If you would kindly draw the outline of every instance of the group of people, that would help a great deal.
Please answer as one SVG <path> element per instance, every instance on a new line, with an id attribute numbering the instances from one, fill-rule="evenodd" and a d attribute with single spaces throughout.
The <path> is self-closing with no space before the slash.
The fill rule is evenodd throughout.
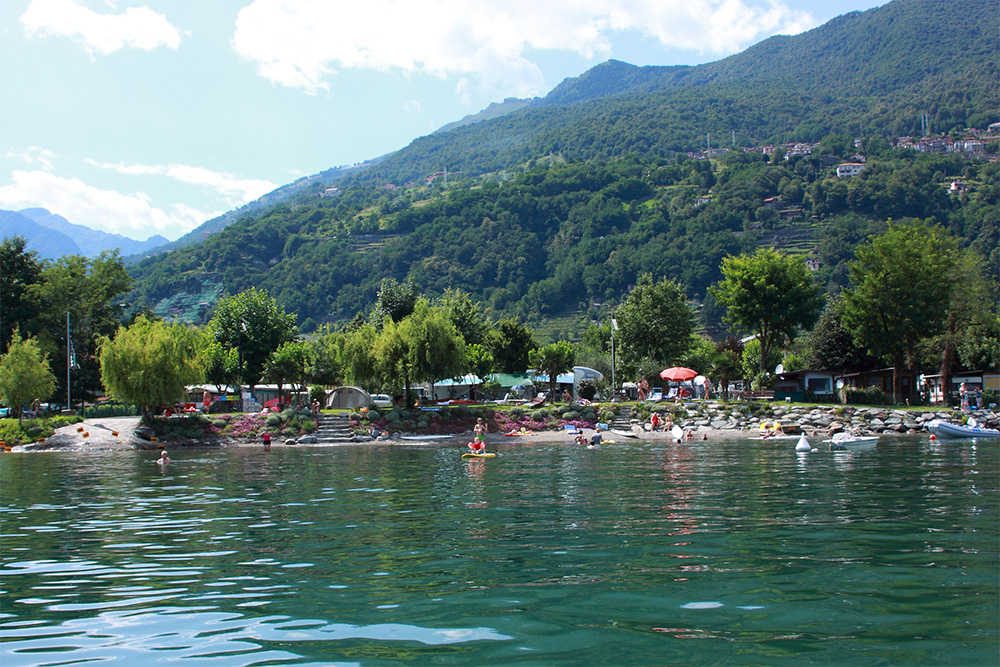
<path id="1" fill-rule="evenodd" d="M 669 414 L 664 413 L 662 421 L 658 412 L 653 411 L 650 420 L 651 431 L 661 430 L 661 423 L 663 431 L 670 431 L 674 426 L 672 418 Z"/>
<path id="2" fill-rule="evenodd" d="M 965 382 L 962 382 L 959 389 L 960 401 L 960 406 L 963 411 L 977 410 L 982 408 L 982 389 L 977 385 L 970 389 Z"/>

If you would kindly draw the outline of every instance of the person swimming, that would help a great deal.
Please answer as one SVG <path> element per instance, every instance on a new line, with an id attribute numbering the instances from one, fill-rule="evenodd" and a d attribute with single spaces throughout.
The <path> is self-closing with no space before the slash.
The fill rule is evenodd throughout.
<path id="1" fill-rule="evenodd" d="M 166 450 L 162 450 L 160 456 L 156 462 L 161 465 L 171 462 L 171 461 Z"/>

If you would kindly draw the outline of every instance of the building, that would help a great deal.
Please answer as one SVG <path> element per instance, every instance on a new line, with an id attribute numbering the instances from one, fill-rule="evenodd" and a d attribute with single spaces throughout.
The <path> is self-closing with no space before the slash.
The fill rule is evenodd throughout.
<path id="1" fill-rule="evenodd" d="M 865 168 L 865 164 L 857 163 L 843 163 L 837 166 L 836 173 L 839 178 L 848 178 L 853 177 L 861 173 L 861 171 Z"/>
<path id="2" fill-rule="evenodd" d="M 828 371 L 810 370 L 801 370 L 777 374 L 774 388 L 775 400 L 783 400 L 787 398 L 798 403 L 805 400 L 836 402 L 835 385 L 836 374 Z"/>

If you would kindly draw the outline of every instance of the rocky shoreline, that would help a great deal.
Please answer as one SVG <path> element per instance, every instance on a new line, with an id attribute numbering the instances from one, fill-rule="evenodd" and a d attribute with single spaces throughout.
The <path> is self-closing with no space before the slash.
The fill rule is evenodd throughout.
<path id="1" fill-rule="evenodd" d="M 645 408 L 669 413 L 681 428 L 692 431 L 698 440 L 747 437 L 758 433 L 762 423 L 779 422 L 787 432 L 803 433 L 809 437 L 829 437 L 844 431 L 857 435 L 877 435 L 885 433 L 918 434 L 926 432 L 926 424 L 935 418 L 960 423 L 972 416 L 982 426 L 1000 429 L 1000 411 L 994 408 L 964 413 L 958 410 L 902 410 L 891 407 L 809 406 L 760 403 L 723 403 L 708 401 L 683 404 L 656 404 Z M 210 441 L 149 442 L 134 435 L 139 418 L 88 419 L 86 430 L 74 425 L 62 428 L 45 442 L 15 446 L 13 452 L 46 451 L 93 451 L 180 448 L 260 447 L 260 441 L 216 438 Z M 397 444 L 410 446 L 447 444 L 463 445 L 472 438 L 470 431 L 423 441 L 402 440 L 403 432 L 377 438 L 361 436 L 340 445 Z M 548 430 L 511 438 L 499 433 L 490 433 L 487 440 L 493 444 L 508 442 L 572 442 L 572 437 L 560 430 Z M 611 429 L 630 430 L 635 435 L 650 441 L 673 440 L 672 434 L 663 431 L 649 432 L 649 419 L 640 419 L 638 406 L 627 424 L 612 425 Z M 314 446 L 305 437 L 297 441 L 276 441 L 275 446 Z"/>
<path id="2" fill-rule="evenodd" d="M 748 404 L 707 402 L 702 404 L 686 404 L 681 408 L 686 415 L 679 421 L 682 428 L 696 430 L 735 431 L 739 432 L 758 431 L 762 422 L 775 421 L 784 425 L 794 425 L 795 429 L 811 436 L 821 435 L 829 437 L 839 432 L 848 432 L 860 435 L 876 435 L 886 433 L 914 434 L 927 431 L 926 424 L 936 418 L 961 424 L 968 417 L 974 417 L 979 424 L 991 428 L 1000 428 L 1000 413 L 995 409 L 976 410 L 966 413 L 954 409 L 926 410 L 904 410 L 891 407 L 859 407 L 839 405 L 821 406 L 787 406 L 780 404 Z M 672 408 L 673 414 L 677 415 L 677 408 Z"/>

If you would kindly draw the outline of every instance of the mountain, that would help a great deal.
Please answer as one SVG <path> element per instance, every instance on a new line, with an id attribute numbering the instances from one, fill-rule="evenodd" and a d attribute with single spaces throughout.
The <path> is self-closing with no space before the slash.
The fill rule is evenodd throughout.
<path id="1" fill-rule="evenodd" d="M 356 165 L 336 167 L 297 180 L 274 190 L 253 201 L 204 223 L 173 242 L 162 242 L 133 253 L 122 253 L 133 256 L 126 258 L 131 262 L 138 261 L 142 255 L 168 252 L 203 241 L 211 235 L 224 229 L 241 217 L 280 203 L 299 193 L 306 192 L 317 194 L 329 188 L 342 179 L 378 164 L 384 158 L 375 158 Z"/>
<path id="2" fill-rule="evenodd" d="M 143 253 L 168 241 L 162 235 L 155 235 L 144 241 L 139 241 L 117 234 L 111 234 L 91 229 L 85 226 L 71 223 L 63 217 L 52 213 L 43 208 L 28 208 L 18 211 L 0 211 L 0 237 L 19 235 L 28 241 L 27 248 L 36 251 L 43 259 L 57 259 L 62 256 L 71 254 L 94 257 L 106 250 L 119 250 L 122 255 Z"/>
<path id="3" fill-rule="evenodd" d="M 494 315 L 514 315 L 535 323 L 615 303 L 644 272 L 678 278 L 691 298 L 704 299 L 707 287 L 719 279 L 720 258 L 765 244 L 820 258 L 819 280 L 834 291 L 846 284 L 846 265 L 856 244 L 884 228 L 886 219 L 922 218 L 939 221 L 1000 267 L 997 166 L 959 154 L 925 155 L 891 148 L 900 135 L 916 135 L 927 120 L 933 132 L 968 138 L 965 127 L 983 128 L 1000 119 L 997 55 L 999 0 L 896 0 L 876 9 L 848 14 L 801 35 L 771 38 L 727 59 L 694 67 L 639 67 L 611 60 L 561 84 L 542 99 L 509 102 L 418 139 L 405 148 L 337 176 L 335 192 L 327 193 L 327 176 L 300 180 L 270 201 L 230 214 L 227 228 L 168 255 L 144 259 L 129 269 L 138 282 L 133 301 L 198 321 L 211 314 L 202 305 L 253 286 L 265 288 L 308 329 L 321 322 L 342 322 L 371 307 L 382 278 L 413 279 L 430 297 L 453 287 L 466 290 Z M 861 176 L 838 179 L 835 166 L 860 151 L 869 160 Z M 771 158 L 762 145 L 806 141 L 808 147 Z M 737 148 L 710 160 L 688 158 L 684 153 L 722 145 Z M 957 176 L 970 185 L 966 195 L 950 195 L 947 186 Z"/>
<path id="4" fill-rule="evenodd" d="M 4 210 L 0 210 L 0 238 L 4 239 L 15 236 L 21 236 L 27 241 L 26 249 L 36 251 L 41 259 L 56 259 L 65 255 L 82 254 L 80 248 L 74 240 L 65 234 L 41 225 L 22 213 Z"/>

